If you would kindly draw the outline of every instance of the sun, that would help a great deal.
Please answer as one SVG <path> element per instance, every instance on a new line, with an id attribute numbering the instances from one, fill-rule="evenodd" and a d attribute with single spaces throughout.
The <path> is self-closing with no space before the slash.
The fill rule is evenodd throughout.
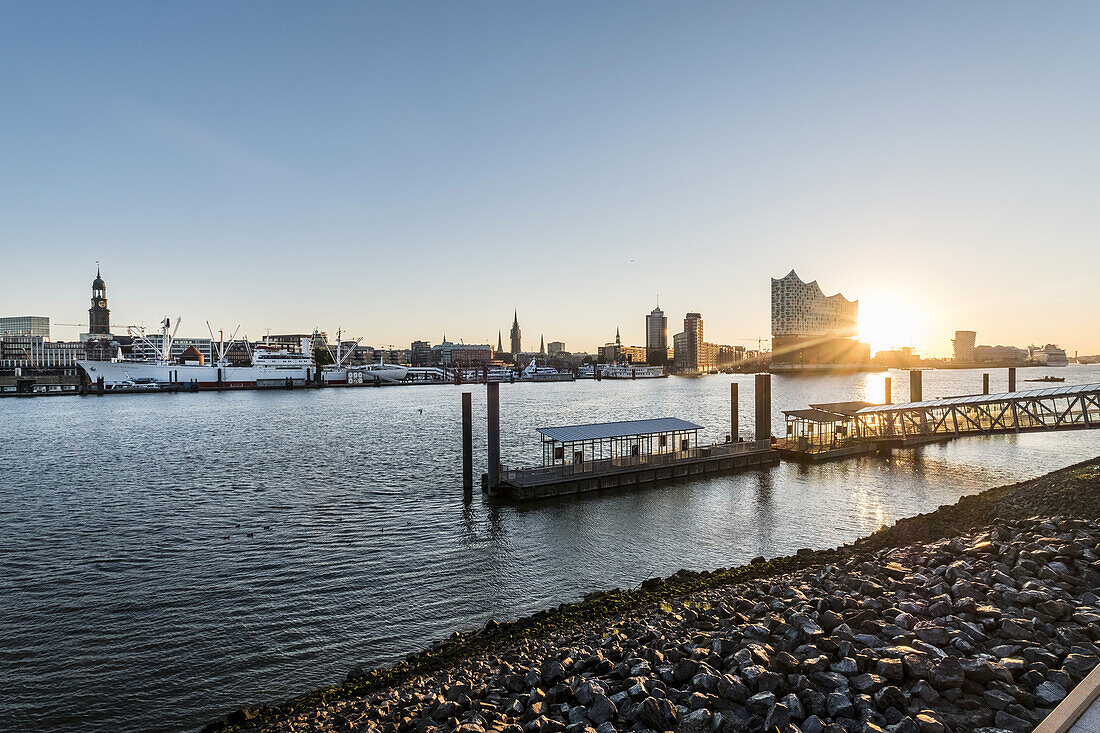
<path id="1" fill-rule="evenodd" d="M 921 329 L 919 309 L 913 303 L 892 294 L 881 294 L 861 297 L 859 305 L 859 339 L 870 344 L 872 353 L 882 350 L 898 348 L 906 346 L 915 346 L 918 333 Z"/>

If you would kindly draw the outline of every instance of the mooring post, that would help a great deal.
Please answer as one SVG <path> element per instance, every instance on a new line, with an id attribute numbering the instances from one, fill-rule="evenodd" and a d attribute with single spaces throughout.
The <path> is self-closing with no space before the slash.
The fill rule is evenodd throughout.
<path id="1" fill-rule="evenodd" d="M 1016 367 L 1008 367 L 1008 392 L 1016 392 Z"/>
<path id="2" fill-rule="evenodd" d="M 738 382 L 731 382 L 731 434 L 731 442 L 736 443 L 738 440 L 739 427 L 738 422 L 739 417 L 738 413 L 739 409 L 738 398 Z"/>
<path id="3" fill-rule="evenodd" d="M 919 370 L 910 370 L 910 402 L 918 402 L 922 401 L 922 372 Z"/>
<path id="4" fill-rule="evenodd" d="M 884 390 L 885 398 L 885 404 L 892 404 L 892 380 L 890 377 L 886 377 L 885 380 Z"/>
<path id="5" fill-rule="evenodd" d="M 489 382 L 487 386 L 488 462 L 488 488 L 490 493 L 494 492 L 500 481 L 500 429 L 499 406 L 499 383 Z"/>
<path id="6" fill-rule="evenodd" d="M 989 377 L 991 376 L 987 373 L 983 373 L 983 395 L 986 395 L 990 394 L 989 387 L 990 381 Z"/>
<path id="7" fill-rule="evenodd" d="M 472 394 L 464 391 L 461 396 L 462 442 L 462 456 L 463 486 L 464 492 L 472 492 L 473 484 L 472 451 Z"/>
<path id="8" fill-rule="evenodd" d="M 771 439 L 771 395 L 770 374 L 764 373 L 755 375 L 755 405 L 756 409 L 755 422 L 755 437 L 758 441 Z"/>
<path id="9" fill-rule="evenodd" d="M 103 376 L 97 378 L 97 395 L 103 395 L 105 390 L 105 381 Z"/>

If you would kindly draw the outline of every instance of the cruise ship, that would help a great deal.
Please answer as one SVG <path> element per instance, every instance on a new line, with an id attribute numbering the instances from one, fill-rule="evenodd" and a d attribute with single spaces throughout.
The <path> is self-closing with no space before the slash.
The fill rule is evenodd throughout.
<path id="1" fill-rule="evenodd" d="M 1050 367 L 1061 367 L 1068 366 L 1068 358 L 1065 350 L 1054 344 L 1046 344 L 1042 349 L 1035 346 L 1030 346 L 1028 350 L 1030 360 L 1038 364 Z"/>
<path id="2" fill-rule="evenodd" d="M 300 352 L 261 346 L 252 349 L 250 366 L 232 366 L 226 358 L 228 345 L 221 348 L 214 363 L 206 365 L 204 356 L 193 349 L 174 359 L 171 355 L 174 332 L 169 334 L 170 320 L 165 318 L 161 331 L 163 337 L 154 359 L 134 360 L 119 358 L 108 361 L 81 360 L 76 363 L 94 385 L 102 379 L 105 390 L 143 390 L 163 388 L 172 385 L 195 385 L 199 388 L 234 388 L 296 385 L 304 385 L 316 375 L 316 368 L 311 358 L 311 339 L 303 338 Z"/>

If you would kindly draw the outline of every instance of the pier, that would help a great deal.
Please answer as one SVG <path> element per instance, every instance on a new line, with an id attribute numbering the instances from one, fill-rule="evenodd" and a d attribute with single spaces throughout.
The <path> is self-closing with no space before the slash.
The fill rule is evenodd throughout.
<path id="1" fill-rule="evenodd" d="M 483 479 L 488 493 L 515 500 L 532 500 L 616 488 L 639 486 L 710 473 L 725 472 L 779 463 L 779 454 L 773 449 L 770 431 L 771 397 L 770 375 L 762 374 L 756 378 L 756 440 L 742 442 L 737 434 L 737 388 L 731 386 L 731 432 L 724 443 L 699 445 L 698 432 L 703 426 L 675 417 L 536 428 L 542 443 L 543 465 L 526 468 L 509 468 L 499 464 L 499 404 L 496 384 L 488 384 L 489 473 Z"/>
<path id="2" fill-rule="evenodd" d="M 859 410 L 855 417 L 859 438 L 891 447 L 903 447 L 931 441 L 965 436 L 1100 428 L 1100 383 L 1000 393 L 953 397 L 890 405 L 876 405 Z"/>

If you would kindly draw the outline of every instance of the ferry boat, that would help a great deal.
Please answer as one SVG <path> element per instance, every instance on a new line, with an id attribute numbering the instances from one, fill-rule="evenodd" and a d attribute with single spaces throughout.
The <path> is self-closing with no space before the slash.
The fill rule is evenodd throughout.
<path id="1" fill-rule="evenodd" d="M 171 353 L 175 332 L 181 319 L 176 320 L 175 329 L 169 335 L 170 319 L 166 318 L 162 324 L 160 348 L 155 349 L 156 359 L 134 360 L 119 358 L 108 361 L 77 360 L 77 364 L 94 385 L 102 378 L 105 390 L 131 391 L 135 389 L 157 389 L 163 386 L 196 384 L 198 388 L 285 386 L 288 382 L 294 385 L 305 385 L 317 372 L 310 355 L 311 338 L 303 338 L 300 352 L 261 346 L 252 350 L 250 366 L 232 366 L 226 357 L 231 342 L 227 345 L 213 344 L 218 349 L 217 358 L 212 364 L 206 365 L 203 358 L 172 358 Z M 144 339 L 144 335 L 137 335 L 138 340 Z"/>
<path id="2" fill-rule="evenodd" d="M 606 379 L 642 379 L 663 378 L 667 376 L 663 367 L 659 366 L 622 364 L 614 365 L 600 365 L 600 370 L 601 378 Z"/>
<path id="3" fill-rule="evenodd" d="M 573 381 L 574 375 L 570 372 L 562 372 L 550 367 L 539 367 L 534 358 L 520 374 L 521 381 L 536 381 L 540 382 L 557 381 Z"/>

